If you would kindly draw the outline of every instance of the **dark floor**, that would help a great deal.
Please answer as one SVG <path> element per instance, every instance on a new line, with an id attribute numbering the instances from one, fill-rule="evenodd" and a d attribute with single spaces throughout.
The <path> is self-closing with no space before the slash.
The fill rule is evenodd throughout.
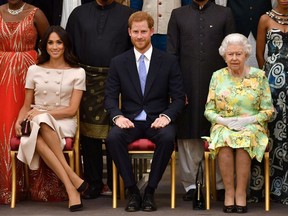
<path id="1" fill-rule="evenodd" d="M 9 215 L 17 215 L 21 216 L 28 215 L 39 215 L 43 216 L 58 215 L 83 215 L 87 216 L 98 215 L 104 216 L 109 215 L 152 215 L 167 215 L 165 216 L 172 215 L 188 216 L 195 215 L 208 215 L 219 216 L 223 215 L 227 216 L 227 214 L 222 212 L 222 202 L 211 202 L 211 210 L 198 210 L 196 211 L 192 209 L 192 203 L 182 201 L 182 197 L 184 190 L 179 181 L 179 177 L 177 177 L 176 206 L 175 210 L 170 208 L 170 177 L 169 168 L 167 168 L 163 178 L 159 185 L 155 196 L 158 209 L 156 212 L 150 213 L 144 212 L 128 213 L 123 210 L 127 201 L 119 201 L 117 210 L 112 208 L 112 196 L 103 196 L 94 200 L 83 200 L 84 207 L 83 211 L 70 213 L 68 209 L 68 202 L 45 203 L 41 202 L 25 201 L 17 202 L 15 209 L 10 209 L 10 206 L 6 205 L 0 205 L 0 216 Z M 273 216 L 288 215 L 288 206 L 271 202 L 271 209 L 269 212 L 265 212 L 264 207 L 264 203 L 250 204 L 248 206 L 248 211 L 247 216 L 269 215 Z"/>

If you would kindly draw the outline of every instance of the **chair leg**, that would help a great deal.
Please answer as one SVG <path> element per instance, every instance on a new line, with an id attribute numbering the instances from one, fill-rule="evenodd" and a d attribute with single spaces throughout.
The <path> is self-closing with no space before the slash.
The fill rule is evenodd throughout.
<path id="1" fill-rule="evenodd" d="M 75 158 L 75 171 L 78 176 L 80 176 L 80 154 L 78 149 L 76 149 L 74 150 Z"/>
<path id="2" fill-rule="evenodd" d="M 205 180 L 206 184 L 205 182 L 206 190 L 206 210 L 210 210 L 210 173 L 209 160 L 210 152 L 205 151 L 204 153 L 205 163 Z"/>
<path id="3" fill-rule="evenodd" d="M 171 156 L 171 208 L 174 209 L 176 204 L 176 169 L 175 171 L 176 167 L 176 161 L 175 163 L 176 159 L 175 150 L 174 150 Z"/>
<path id="4" fill-rule="evenodd" d="M 113 208 L 117 208 L 117 179 L 118 175 L 116 166 L 114 162 L 115 161 L 112 161 L 113 179 L 113 185 L 112 200 L 112 206 Z"/>
<path id="5" fill-rule="evenodd" d="M 11 151 L 10 153 L 12 162 L 12 182 L 11 199 L 11 203 L 10 207 L 13 208 L 15 208 L 16 202 L 16 184 L 17 180 L 16 171 L 16 153 L 15 151 Z"/>
<path id="6" fill-rule="evenodd" d="M 72 170 L 75 171 L 75 170 L 74 163 L 75 165 L 74 160 L 74 155 L 72 151 L 68 151 L 69 160 L 69 164 Z"/>
<path id="7" fill-rule="evenodd" d="M 270 179 L 269 172 L 270 170 L 269 165 L 270 167 L 269 162 L 269 152 L 265 152 L 264 157 L 265 174 L 265 211 L 270 211 Z"/>
<path id="8" fill-rule="evenodd" d="M 212 167 L 211 173 L 212 193 L 213 200 L 216 201 L 217 199 L 216 181 L 216 160 L 214 159 L 210 159 L 211 163 L 211 169 Z"/>

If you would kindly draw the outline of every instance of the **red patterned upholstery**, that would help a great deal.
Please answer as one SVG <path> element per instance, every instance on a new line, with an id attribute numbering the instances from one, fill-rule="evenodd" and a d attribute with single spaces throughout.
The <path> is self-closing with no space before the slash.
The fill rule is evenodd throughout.
<path id="1" fill-rule="evenodd" d="M 10 147 L 12 151 L 17 151 L 19 147 L 20 143 L 20 137 L 12 137 L 10 141 Z M 65 137 L 66 143 L 66 144 L 64 148 L 65 151 L 68 151 L 73 149 L 73 147 L 74 139 L 69 137 L 67 137 L 66 139 Z"/>
<path id="2" fill-rule="evenodd" d="M 128 145 L 128 150 L 131 151 L 139 150 L 140 151 L 154 151 L 156 146 L 155 145 L 155 144 L 148 139 L 139 139 L 133 142 Z"/>
<path id="3" fill-rule="evenodd" d="M 207 140 L 203 140 L 204 142 L 204 149 L 205 151 L 209 151 L 209 147 L 208 149 L 209 145 L 209 144 Z"/>

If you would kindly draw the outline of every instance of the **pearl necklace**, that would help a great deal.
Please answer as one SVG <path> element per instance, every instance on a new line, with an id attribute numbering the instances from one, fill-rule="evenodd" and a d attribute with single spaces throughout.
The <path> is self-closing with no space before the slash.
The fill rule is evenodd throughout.
<path id="1" fill-rule="evenodd" d="M 288 16 L 288 14 L 282 14 L 278 12 L 273 9 L 272 8 L 272 12 L 277 15 L 280 16 Z"/>
<path id="2" fill-rule="evenodd" d="M 281 17 L 277 16 L 274 12 L 275 11 L 270 11 L 266 12 L 267 15 L 276 22 L 282 25 L 288 25 L 288 20 L 287 16 Z"/>
<path id="3" fill-rule="evenodd" d="M 8 5 L 8 10 L 7 8 L 8 12 L 9 13 L 12 15 L 17 15 L 22 12 L 26 3 L 24 3 L 19 9 L 13 10 L 9 8 L 9 7 Z"/>

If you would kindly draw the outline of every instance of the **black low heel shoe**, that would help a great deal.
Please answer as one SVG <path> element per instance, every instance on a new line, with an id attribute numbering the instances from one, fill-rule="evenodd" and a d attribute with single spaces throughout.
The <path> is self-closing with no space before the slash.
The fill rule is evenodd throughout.
<path id="1" fill-rule="evenodd" d="M 81 193 L 86 191 L 87 189 L 88 191 L 89 185 L 85 180 L 77 189 L 78 192 Z"/>
<path id="2" fill-rule="evenodd" d="M 227 206 L 224 205 L 223 210 L 224 213 L 235 213 L 236 212 L 236 208 L 235 205 L 231 205 Z"/>
<path id="3" fill-rule="evenodd" d="M 248 209 L 247 210 L 247 206 L 240 206 L 236 205 L 236 212 L 239 213 L 247 213 Z"/>
<path id="4" fill-rule="evenodd" d="M 78 211 L 83 209 L 82 199 L 81 198 L 81 203 L 79 204 L 73 205 L 69 207 L 69 210 L 72 212 Z"/>

